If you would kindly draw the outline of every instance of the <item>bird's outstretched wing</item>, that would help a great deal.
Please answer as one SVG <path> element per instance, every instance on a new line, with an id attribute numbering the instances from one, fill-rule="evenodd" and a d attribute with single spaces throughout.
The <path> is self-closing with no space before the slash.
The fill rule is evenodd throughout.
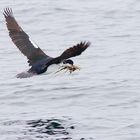
<path id="1" fill-rule="evenodd" d="M 70 48 L 69 48 L 63 52 L 60 56 L 61 61 L 62 60 L 77 56 L 79 55 L 90 46 L 90 42 L 82 42 L 78 44 Z"/>
<path id="2" fill-rule="evenodd" d="M 89 42 L 82 42 L 74 46 L 69 48 L 66 50 L 59 56 L 51 60 L 50 63 L 53 64 L 53 63 L 56 64 L 60 63 L 64 60 L 69 58 L 74 57 L 79 55 L 89 47 L 91 43 Z"/>
<path id="3" fill-rule="evenodd" d="M 60 56 L 61 60 L 67 59 L 73 57 L 80 55 L 81 53 L 89 47 L 91 43 L 89 42 L 82 42 L 74 46 L 69 48 L 63 52 Z"/>
<path id="4" fill-rule="evenodd" d="M 15 18 L 14 17 L 13 13 L 11 8 L 6 8 L 5 10 L 4 8 L 4 13 L 3 13 L 6 20 L 6 24 L 9 31 L 9 35 L 11 38 L 13 42 L 22 53 L 28 58 L 28 62 L 31 66 L 37 62 L 38 61 L 48 57 L 39 47 L 36 48 L 32 42 L 29 38 L 29 37 L 22 29 L 18 24 Z"/>

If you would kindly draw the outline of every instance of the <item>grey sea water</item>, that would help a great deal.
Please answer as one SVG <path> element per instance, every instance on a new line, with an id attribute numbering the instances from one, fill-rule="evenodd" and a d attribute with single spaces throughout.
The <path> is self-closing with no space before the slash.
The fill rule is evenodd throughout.
<path id="1" fill-rule="evenodd" d="M 140 0 L 39 0 L 41 1 L 33 0 L 28 1 L 18 0 L 1 0 L 0 3 L 0 139 L 3 140 L 76 140 L 140 140 Z M 15 17 L 20 25 L 37 45 L 43 49 L 49 56 L 57 56 L 64 50 L 81 41 L 87 40 L 92 43 L 91 47 L 84 52 L 81 56 L 73 58 L 75 64 L 80 66 L 81 70 L 71 74 L 65 73 L 53 74 L 58 69 L 54 67 L 44 74 L 25 79 L 18 79 L 14 76 L 28 68 L 27 60 L 12 43 L 9 37 L 2 12 L 5 7 L 12 7 Z"/>

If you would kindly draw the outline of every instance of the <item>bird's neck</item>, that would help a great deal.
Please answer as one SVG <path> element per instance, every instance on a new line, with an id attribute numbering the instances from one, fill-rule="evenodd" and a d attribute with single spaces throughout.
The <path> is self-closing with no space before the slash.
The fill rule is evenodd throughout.
<path id="1" fill-rule="evenodd" d="M 61 63 L 61 61 L 60 57 L 55 57 L 57 58 L 53 58 L 49 63 L 49 65 L 53 64 L 57 64 Z"/>

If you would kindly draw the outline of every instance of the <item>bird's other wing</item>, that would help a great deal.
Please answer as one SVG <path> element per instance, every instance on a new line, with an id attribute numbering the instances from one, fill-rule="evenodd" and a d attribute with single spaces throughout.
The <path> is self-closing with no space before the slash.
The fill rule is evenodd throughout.
<path id="1" fill-rule="evenodd" d="M 91 43 L 89 42 L 82 42 L 74 46 L 69 48 L 63 52 L 60 56 L 61 61 L 65 59 L 66 59 L 77 56 L 79 55 L 89 47 Z"/>
<path id="2" fill-rule="evenodd" d="M 6 8 L 5 10 L 4 8 L 4 13 L 3 13 L 6 20 L 6 24 L 9 31 L 9 35 L 11 38 L 13 42 L 22 53 L 28 58 L 28 62 L 30 66 L 31 66 L 37 62 L 45 58 L 50 57 L 48 56 L 38 47 L 36 48 L 32 41 L 29 38 L 29 37 L 22 29 L 18 24 L 15 18 L 14 17 L 13 13 L 11 8 Z"/>

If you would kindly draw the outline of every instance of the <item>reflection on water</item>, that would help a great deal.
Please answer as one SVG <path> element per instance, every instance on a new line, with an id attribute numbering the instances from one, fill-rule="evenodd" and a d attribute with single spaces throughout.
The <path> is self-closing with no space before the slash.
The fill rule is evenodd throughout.
<path id="1" fill-rule="evenodd" d="M 0 123 L 1 126 L 0 131 L 0 135 L 2 136 L 6 134 L 10 137 L 12 138 L 17 137 L 17 139 L 31 139 L 33 138 L 37 140 L 39 139 L 46 138 L 52 140 L 72 140 L 71 133 L 72 130 L 73 132 L 75 128 L 74 125 L 69 124 L 69 122 L 71 119 L 66 120 L 54 119 L 39 119 L 35 120 L 25 120 L 19 121 L 21 120 L 5 121 Z M 6 129 L 8 126 L 9 130 Z M 19 129 L 20 127 L 20 131 Z"/>
<path id="2" fill-rule="evenodd" d="M 74 126 L 66 126 L 65 122 L 62 120 L 56 119 L 44 120 L 41 119 L 37 120 L 31 120 L 27 122 L 28 127 L 29 125 L 29 130 L 31 133 L 35 133 L 35 132 L 41 135 L 37 135 L 37 137 L 39 137 L 48 137 L 49 139 L 49 135 L 53 135 L 51 136 L 55 135 L 56 138 L 58 136 L 56 135 L 60 136 L 64 136 L 66 137 L 60 139 L 68 139 L 66 140 L 73 139 L 69 137 L 69 129 L 74 129 Z M 42 135 L 42 134 L 46 134 L 43 136 Z"/>
<path id="3" fill-rule="evenodd" d="M 68 118 L 66 120 L 66 118 L 62 120 L 63 119 L 57 119 L 51 118 L 53 119 L 45 119 L 27 120 L 22 120 L 4 121 L 0 123 L 1 128 L 0 129 L 0 135 L 3 136 L 8 135 L 4 138 L 10 139 L 9 138 L 17 140 L 38 140 L 42 139 L 55 140 L 73 140 L 73 135 L 71 134 L 75 131 L 77 131 L 75 127 L 76 126 L 72 124 L 72 119 Z M 81 138 L 79 134 L 79 138 L 76 140 L 94 140 L 94 138 L 90 137 L 86 138 L 82 137 Z M 10 129 L 7 129 L 8 128 Z"/>

